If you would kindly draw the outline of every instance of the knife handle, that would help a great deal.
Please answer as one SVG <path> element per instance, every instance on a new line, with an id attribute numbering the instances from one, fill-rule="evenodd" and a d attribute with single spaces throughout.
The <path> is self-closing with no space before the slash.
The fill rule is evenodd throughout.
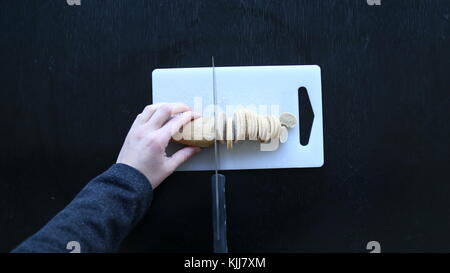
<path id="1" fill-rule="evenodd" d="M 225 188 L 225 176 L 221 174 L 214 174 L 211 179 L 212 187 L 212 200 L 213 232 L 213 236 L 214 253 L 228 253 L 227 241 L 226 218 L 226 211 Z"/>

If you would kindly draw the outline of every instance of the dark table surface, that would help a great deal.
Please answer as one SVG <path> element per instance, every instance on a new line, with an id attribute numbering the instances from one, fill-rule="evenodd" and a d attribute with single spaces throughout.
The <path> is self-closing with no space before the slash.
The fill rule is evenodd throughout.
<path id="1" fill-rule="evenodd" d="M 82 0 L 81 6 L 68 6 L 65 0 L 0 1 L 0 138 L 0 251 L 7 251 L 36 231 L 60 210 L 64 208 L 88 181 L 114 163 L 123 140 L 134 118 L 151 100 L 151 73 L 154 68 L 210 66 L 211 55 L 215 56 L 217 66 L 242 65 L 315 64 L 322 67 L 325 163 L 323 168 L 309 169 L 227 171 L 228 237 L 230 252 L 367 252 L 366 243 L 376 239 L 384 252 L 450 251 L 450 181 L 448 173 L 450 160 L 450 0 L 381 0 L 381 6 L 369 6 L 365 0 L 241 1 L 174 0 L 170 1 Z M 210 172 L 186 172 L 174 174 L 156 190 L 154 201 L 147 215 L 123 243 L 122 251 L 212 252 Z"/>

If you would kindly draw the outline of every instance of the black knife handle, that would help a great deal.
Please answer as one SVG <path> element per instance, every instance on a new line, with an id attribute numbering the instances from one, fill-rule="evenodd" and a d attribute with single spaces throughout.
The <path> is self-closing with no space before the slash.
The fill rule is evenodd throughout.
<path id="1" fill-rule="evenodd" d="M 212 185 L 212 197 L 213 227 L 213 231 L 214 253 L 228 253 L 227 241 L 226 218 L 226 211 L 225 188 L 225 176 L 221 174 L 214 174 L 211 181 Z"/>

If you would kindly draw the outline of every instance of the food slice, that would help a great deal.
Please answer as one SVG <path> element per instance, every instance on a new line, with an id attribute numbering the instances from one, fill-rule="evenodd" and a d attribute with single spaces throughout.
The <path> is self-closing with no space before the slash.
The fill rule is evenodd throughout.
<path id="1" fill-rule="evenodd" d="M 270 140 L 270 125 L 268 120 L 266 116 L 260 115 L 258 116 L 259 122 L 259 140 L 264 143 Z"/>
<path id="2" fill-rule="evenodd" d="M 242 113 L 245 125 L 244 127 L 245 131 L 244 136 L 245 139 L 249 139 L 250 128 L 250 124 L 248 120 L 249 118 L 249 110 L 244 108 L 242 111 Z"/>
<path id="3" fill-rule="evenodd" d="M 222 144 L 226 143 L 225 142 L 225 130 L 226 116 L 224 112 L 221 112 L 217 114 L 216 119 L 216 139 Z"/>
<path id="4" fill-rule="evenodd" d="M 270 139 L 276 139 L 276 134 L 277 130 L 276 123 L 275 119 L 276 120 L 273 115 L 269 115 L 268 118 L 270 125 Z"/>
<path id="5" fill-rule="evenodd" d="M 258 123 L 257 116 L 255 112 L 249 110 L 248 113 L 248 117 L 249 117 L 248 121 L 250 122 L 249 125 L 249 140 L 258 140 Z"/>
<path id="6" fill-rule="evenodd" d="M 296 118 L 293 114 L 285 112 L 280 115 L 279 119 L 282 125 L 286 126 L 287 128 L 291 128 L 295 127 L 296 123 L 297 123 L 297 119 Z"/>
<path id="7" fill-rule="evenodd" d="M 281 143 L 283 143 L 287 142 L 288 138 L 288 130 L 284 125 L 282 126 L 281 127 L 280 136 L 279 138 Z"/>
<path id="8" fill-rule="evenodd" d="M 235 143 L 238 141 L 238 137 L 240 132 L 241 127 L 240 129 L 239 122 L 238 111 L 235 111 L 233 116 L 234 126 L 234 137 L 235 135 L 234 139 Z"/>
<path id="9" fill-rule="evenodd" d="M 246 112 L 243 108 L 240 112 L 241 120 L 241 124 L 242 128 L 241 137 L 242 140 L 246 140 L 247 138 L 248 133 L 247 132 L 248 128 L 247 130 L 246 113 Z"/>
<path id="10" fill-rule="evenodd" d="M 265 143 L 267 143 L 270 137 L 270 124 L 267 118 L 267 116 L 261 116 L 262 120 L 263 128 L 263 136 L 262 141 Z"/>
<path id="11" fill-rule="evenodd" d="M 233 118 L 227 118 L 226 127 L 226 137 L 227 149 L 231 149 L 233 146 Z"/>
<path id="12" fill-rule="evenodd" d="M 270 118 L 271 126 L 271 139 L 278 139 L 279 137 L 279 133 L 280 129 L 279 127 L 281 126 L 279 120 L 276 116 L 272 115 L 270 115 L 269 118 Z"/>
<path id="13" fill-rule="evenodd" d="M 258 124 L 258 128 L 257 137 L 259 141 L 262 141 L 263 137 L 264 130 L 263 129 L 262 118 L 260 116 L 256 116 L 257 124 Z"/>
<path id="14" fill-rule="evenodd" d="M 235 117 L 234 121 L 236 130 L 235 138 L 235 142 L 242 140 L 245 140 L 246 129 L 245 126 L 245 115 L 242 109 L 238 109 L 235 113 L 234 117 Z"/>

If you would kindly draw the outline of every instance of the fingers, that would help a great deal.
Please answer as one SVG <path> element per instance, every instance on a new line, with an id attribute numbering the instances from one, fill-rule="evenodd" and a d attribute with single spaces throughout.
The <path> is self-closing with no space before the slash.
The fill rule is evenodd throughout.
<path id="1" fill-rule="evenodd" d="M 158 108 L 160 106 L 165 103 L 158 103 L 156 104 L 148 105 L 144 108 L 143 112 L 138 115 L 136 119 L 136 122 L 140 124 L 143 124 L 149 120 L 154 113 Z"/>
<path id="2" fill-rule="evenodd" d="M 168 159 L 169 168 L 174 171 L 179 166 L 185 162 L 194 155 L 200 152 L 202 148 L 196 147 L 185 147 L 178 151 L 170 157 Z"/>
<path id="3" fill-rule="evenodd" d="M 168 121 L 160 130 L 164 137 L 167 141 L 168 142 L 173 135 L 177 132 L 186 124 L 192 120 L 198 117 L 198 115 L 191 111 L 187 111 L 177 115 Z"/>
<path id="4" fill-rule="evenodd" d="M 184 112 L 190 110 L 189 106 L 183 103 L 164 103 L 158 107 L 154 113 L 147 122 L 150 128 L 155 129 L 155 130 L 161 128 L 173 115 Z"/>

